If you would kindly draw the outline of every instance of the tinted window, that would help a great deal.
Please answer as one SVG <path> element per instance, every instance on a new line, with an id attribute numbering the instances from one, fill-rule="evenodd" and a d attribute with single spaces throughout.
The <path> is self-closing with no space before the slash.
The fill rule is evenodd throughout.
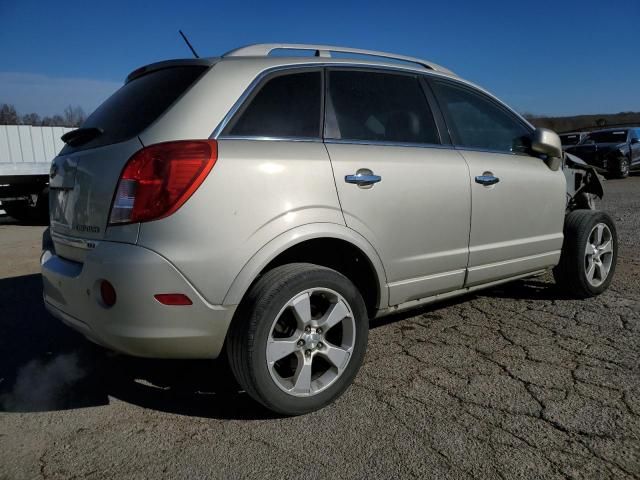
<path id="1" fill-rule="evenodd" d="M 85 128 L 96 127 L 102 129 L 104 133 L 91 141 L 75 147 L 65 146 L 62 153 L 98 147 L 127 140 L 139 134 L 164 112 L 181 94 L 185 92 L 208 67 L 192 65 L 168 68 L 154 71 L 132 80 L 124 85 L 96 109 L 81 126 Z"/>
<path id="2" fill-rule="evenodd" d="M 442 82 L 434 82 L 438 99 L 449 128 L 453 135 L 454 144 L 465 147 L 510 152 L 526 151 L 528 147 L 530 132 L 527 127 L 513 116 L 484 95 L 453 84 Z"/>
<path id="3" fill-rule="evenodd" d="M 606 131 L 592 132 L 585 138 L 584 143 L 622 143 L 626 142 L 627 138 L 627 130 L 612 130 L 610 131 Z"/>
<path id="4" fill-rule="evenodd" d="M 432 114 L 417 76 L 408 75 L 352 71 L 329 71 L 329 94 L 327 104 L 327 127 L 326 134 L 327 138 L 356 140 L 440 144 Z"/>
<path id="5" fill-rule="evenodd" d="M 230 125 L 225 134 L 239 136 L 307 137 L 319 137 L 321 120 L 321 71 L 288 74 L 275 77 L 267 81 L 254 97 L 250 100 L 248 106 L 241 112 L 239 117 Z"/>

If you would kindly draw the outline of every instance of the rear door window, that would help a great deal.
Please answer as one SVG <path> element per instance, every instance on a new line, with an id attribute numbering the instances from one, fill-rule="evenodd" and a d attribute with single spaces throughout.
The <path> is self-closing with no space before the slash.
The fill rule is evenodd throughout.
<path id="1" fill-rule="evenodd" d="M 416 75 L 347 70 L 329 70 L 328 75 L 327 115 L 325 137 L 331 139 L 406 143 L 439 144 L 440 140 L 431 110 L 419 79 Z"/>
<path id="2" fill-rule="evenodd" d="M 289 137 L 320 138 L 320 133 L 322 110 L 322 72 L 318 70 L 302 72 L 279 74 L 267 80 L 249 100 L 227 127 L 222 134 L 226 136 L 255 137 Z"/>
<path id="3" fill-rule="evenodd" d="M 140 134 L 155 120 L 171 106 L 209 67 L 201 65 L 187 65 L 155 70 L 134 79 L 124 85 L 96 109 L 82 124 L 82 128 L 99 128 L 104 132 L 91 141 L 74 147 L 66 145 L 61 153 L 65 154 L 81 150 L 122 142 Z"/>
<path id="4" fill-rule="evenodd" d="M 500 152 L 523 153 L 528 151 L 530 143 L 530 130 L 517 118 L 481 92 L 474 91 L 469 88 L 445 81 L 433 81 L 436 95 L 449 129 L 452 134 L 455 145 L 472 149 L 488 150 Z"/>

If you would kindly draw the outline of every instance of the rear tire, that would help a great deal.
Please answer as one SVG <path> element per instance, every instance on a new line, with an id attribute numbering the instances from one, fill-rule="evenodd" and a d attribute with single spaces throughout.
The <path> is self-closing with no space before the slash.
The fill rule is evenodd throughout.
<path id="1" fill-rule="evenodd" d="M 272 411 L 286 415 L 299 415 L 320 409 L 336 400 L 353 381 L 362 363 L 366 349 L 368 334 L 368 319 L 366 307 L 360 293 L 350 280 L 336 271 L 312 264 L 296 263 L 277 267 L 263 275 L 252 287 L 238 308 L 227 338 L 227 353 L 231 368 L 239 384 L 251 397 Z"/>
<path id="2" fill-rule="evenodd" d="M 564 240 L 559 264 L 553 270 L 554 277 L 558 286 L 573 297 L 580 298 L 586 298 L 598 295 L 608 288 L 614 275 L 617 258 L 617 235 L 615 224 L 609 215 L 600 211 L 577 210 L 569 213 L 565 218 L 564 233 Z"/>

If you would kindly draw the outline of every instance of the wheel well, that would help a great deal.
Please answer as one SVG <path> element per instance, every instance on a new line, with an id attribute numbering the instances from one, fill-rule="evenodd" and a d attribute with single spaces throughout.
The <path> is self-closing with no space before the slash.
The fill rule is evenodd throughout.
<path id="1" fill-rule="evenodd" d="M 378 278 L 374 268 L 367 256 L 357 247 L 346 241 L 332 238 L 310 239 L 291 247 L 278 255 L 262 270 L 261 275 L 278 266 L 290 263 L 301 262 L 311 263 L 336 270 L 352 281 L 363 297 L 369 316 L 373 317 L 378 306 L 380 295 Z"/>

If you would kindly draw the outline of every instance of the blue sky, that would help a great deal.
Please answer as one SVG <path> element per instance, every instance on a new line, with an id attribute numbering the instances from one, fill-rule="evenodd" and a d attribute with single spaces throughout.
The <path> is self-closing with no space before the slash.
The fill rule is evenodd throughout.
<path id="1" fill-rule="evenodd" d="M 326 0 L 322 2 L 267 2 L 161 1 L 148 2 L 122 1 L 96 2 L 68 0 L 61 2 L 37 2 L 29 0 L 0 0 L 0 102 L 13 103 L 22 114 L 33 111 L 46 115 L 62 111 L 67 104 L 81 105 L 88 113 L 121 84 L 126 74 L 140 65 L 164 59 L 191 56 L 176 30 L 184 29 L 201 56 L 214 56 L 247 43 L 270 42 L 324 43 L 390 51 L 429 59 L 488 89 L 521 112 L 556 115 L 640 110 L 640 0 L 571 0 L 503 1 L 481 0 L 353 2 Z"/>

